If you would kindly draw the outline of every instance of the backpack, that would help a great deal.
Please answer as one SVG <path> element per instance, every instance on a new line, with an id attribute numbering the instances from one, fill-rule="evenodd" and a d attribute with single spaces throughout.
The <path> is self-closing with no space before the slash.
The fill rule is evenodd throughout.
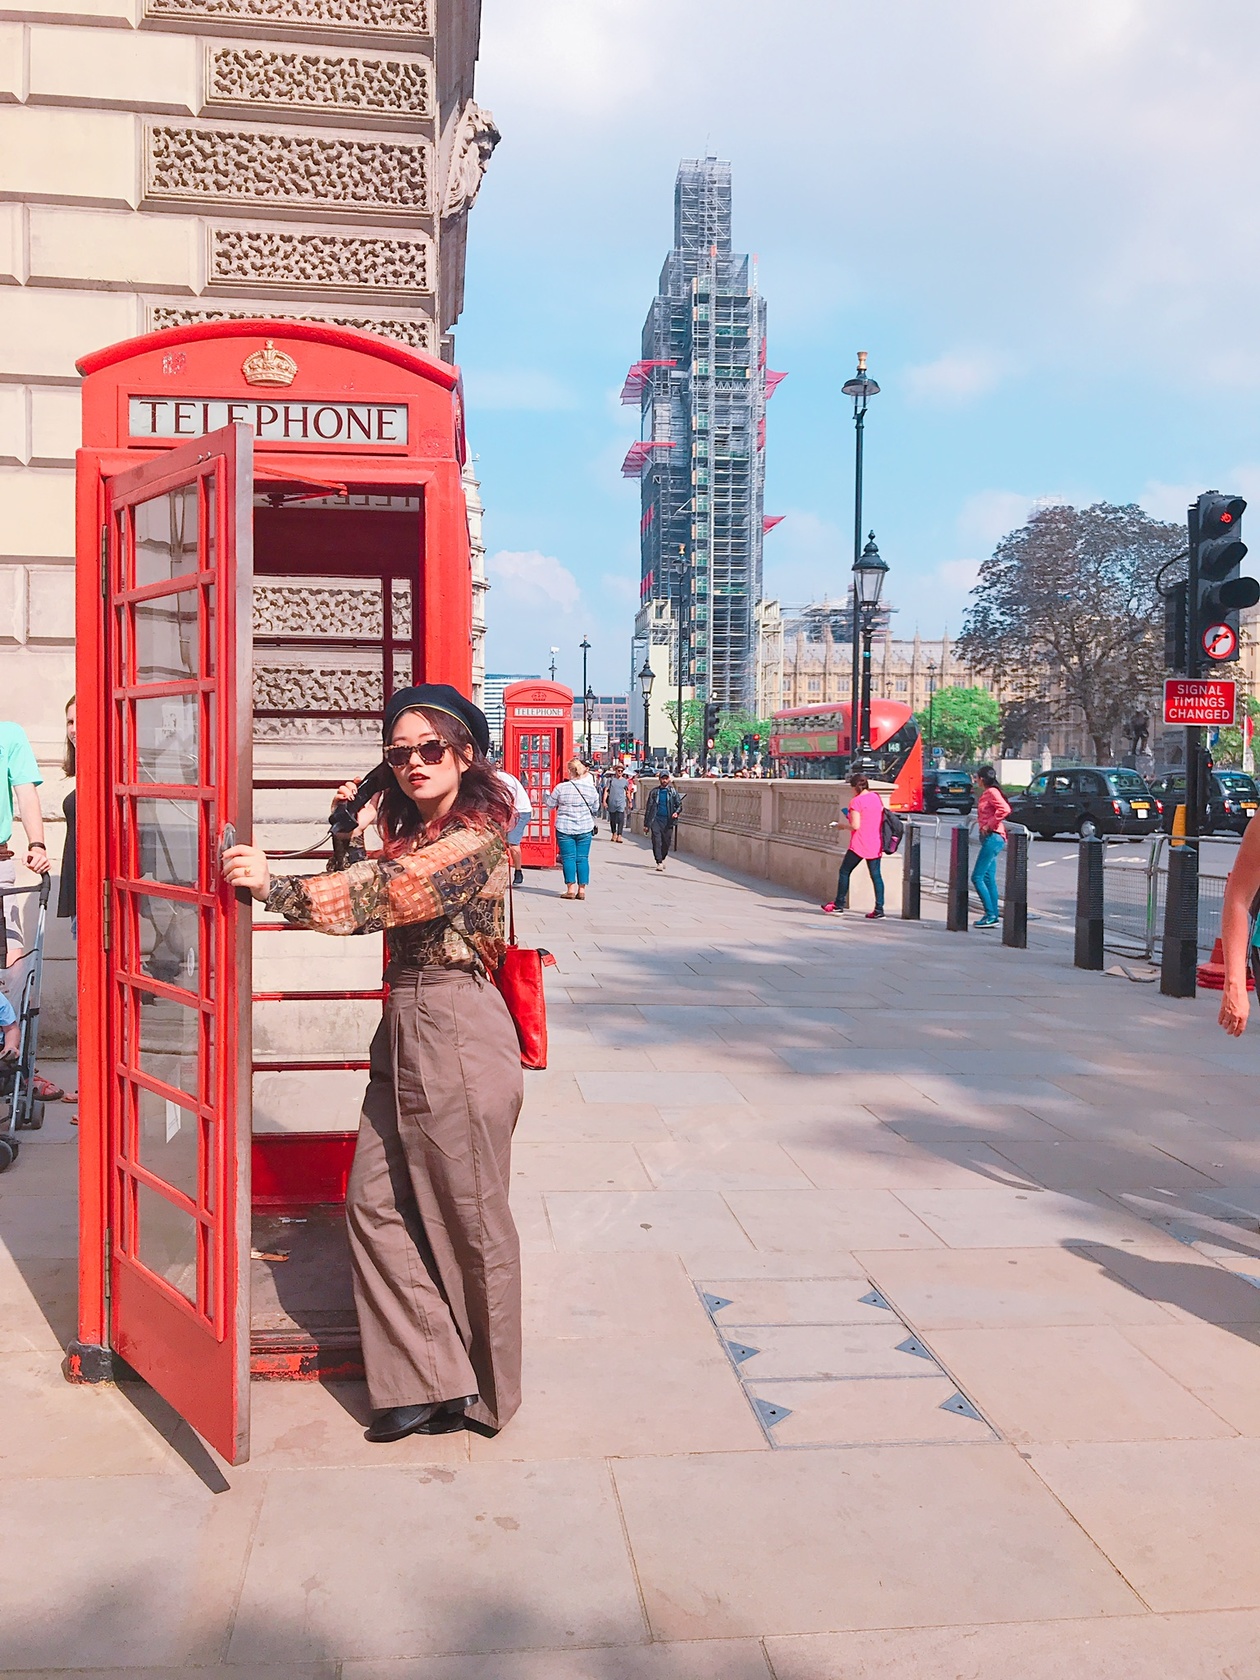
<path id="1" fill-rule="evenodd" d="M 897 853 L 905 832 L 905 825 L 903 819 L 889 808 L 885 808 L 882 813 L 881 826 L 881 849 L 884 854 L 891 855 Z"/>

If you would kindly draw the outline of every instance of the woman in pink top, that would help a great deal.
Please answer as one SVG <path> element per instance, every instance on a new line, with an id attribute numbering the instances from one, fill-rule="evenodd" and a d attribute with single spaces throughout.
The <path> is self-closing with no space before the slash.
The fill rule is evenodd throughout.
<path id="1" fill-rule="evenodd" d="M 975 925 L 981 930 L 998 926 L 997 860 L 1006 843 L 1005 817 L 1011 813 L 1011 806 L 1002 791 L 992 766 L 981 766 L 976 775 L 980 790 L 976 811 L 980 837 L 980 845 L 972 876 L 972 883 L 982 903 L 984 914 Z"/>
<path id="2" fill-rule="evenodd" d="M 883 852 L 882 827 L 884 805 L 879 795 L 870 790 L 867 777 L 859 773 L 850 778 L 853 795 L 846 813 L 850 831 L 849 845 L 840 868 L 834 900 L 822 906 L 824 913 L 845 912 L 850 879 L 859 862 L 865 861 L 874 887 L 875 907 L 866 919 L 884 918 L 884 887 L 880 860 Z"/>

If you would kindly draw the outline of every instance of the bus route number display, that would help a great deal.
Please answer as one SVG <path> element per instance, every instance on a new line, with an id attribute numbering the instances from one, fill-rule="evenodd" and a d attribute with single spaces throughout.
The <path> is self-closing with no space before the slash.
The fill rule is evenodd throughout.
<path id="1" fill-rule="evenodd" d="M 1232 680 L 1175 678 L 1164 680 L 1164 724 L 1196 727 L 1211 727 L 1234 724 L 1236 709 L 1236 682 Z"/>

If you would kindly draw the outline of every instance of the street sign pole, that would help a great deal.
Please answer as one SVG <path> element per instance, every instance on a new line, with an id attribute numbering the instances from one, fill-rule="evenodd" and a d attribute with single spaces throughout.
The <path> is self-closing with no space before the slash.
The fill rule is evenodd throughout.
<path id="1" fill-rule="evenodd" d="M 1204 627 L 1199 621 L 1199 509 L 1197 501 L 1188 507 L 1189 564 L 1187 597 L 1189 612 L 1187 643 L 1187 677 L 1193 679 L 1202 675 L 1204 662 L 1201 634 Z M 1200 834 L 1206 815 L 1203 797 L 1202 732 L 1198 726 L 1187 724 L 1185 744 L 1186 778 L 1186 836 L 1195 838 Z"/>

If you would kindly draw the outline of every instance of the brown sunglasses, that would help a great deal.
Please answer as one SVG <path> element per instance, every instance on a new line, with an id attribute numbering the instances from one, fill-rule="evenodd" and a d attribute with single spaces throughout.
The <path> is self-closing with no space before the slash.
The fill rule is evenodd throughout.
<path id="1" fill-rule="evenodd" d="M 384 749 L 384 761 L 394 769 L 404 769 L 410 762 L 413 755 L 419 755 L 421 762 L 429 766 L 436 766 L 441 762 L 449 748 L 449 743 L 437 740 L 431 740 L 409 746 L 394 746 Z"/>

